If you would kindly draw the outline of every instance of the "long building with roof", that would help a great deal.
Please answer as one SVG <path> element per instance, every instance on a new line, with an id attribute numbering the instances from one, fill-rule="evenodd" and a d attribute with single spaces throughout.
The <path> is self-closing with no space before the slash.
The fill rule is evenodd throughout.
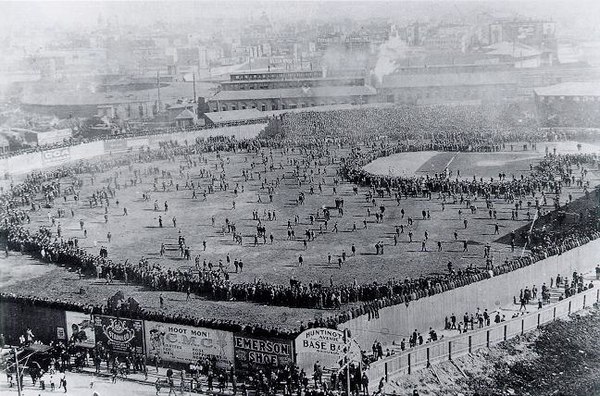
<path id="1" fill-rule="evenodd" d="M 326 77 L 322 71 L 300 71 L 292 72 L 272 71 L 262 72 L 248 72 L 231 74 L 229 81 L 221 83 L 220 91 L 207 100 L 209 111 L 214 112 L 256 109 L 263 111 L 271 111 L 340 104 L 363 104 L 376 102 L 377 94 L 375 88 L 365 84 L 365 77 L 358 76 L 348 77 Z"/>
<path id="2" fill-rule="evenodd" d="M 476 66 L 469 68 L 463 68 L 454 65 L 450 67 L 438 66 L 429 68 L 407 69 L 400 73 L 391 74 L 383 77 L 380 94 L 385 102 L 403 104 L 427 104 L 457 102 L 464 103 L 477 103 L 495 101 L 516 97 L 518 88 L 517 77 L 511 70 L 499 68 L 490 68 L 486 66 Z"/>
<path id="3" fill-rule="evenodd" d="M 569 127 L 600 128 L 600 81 L 594 81 L 592 82 L 571 82 L 558 84 L 534 89 L 534 93 L 536 108 L 541 125 L 545 127 Z"/>

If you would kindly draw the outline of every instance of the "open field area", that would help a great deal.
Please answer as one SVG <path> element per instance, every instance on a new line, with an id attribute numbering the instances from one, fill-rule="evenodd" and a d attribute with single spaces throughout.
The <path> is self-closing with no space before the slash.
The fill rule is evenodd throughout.
<path id="1" fill-rule="evenodd" d="M 32 222 L 26 226 L 32 231 L 48 225 L 55 233 L 60 225 L 62 239 L 78 238 L 80 247 L 97 254 L 101 246 L 106 246 L 111 260 L 137 262 L 141 257 L 172 270 L 194 268 L 196 255 L 201 268 L 205 262 L 217 267 L 221 263 L 234 283 L 262 281 L 285 285 L 292 277 L 305 283 L 340 284 L 377 282 L 446 272 L 448 262 L 452 262 L 454 269 L 485 266 L 484 246 L 489 243 L 494 262 L 500 263 L 522 253 L 520 248 L 513 253 L 509 245 L 493 242 L 529 223 L 525 205 L 518 220 L 511 220 L 512 204 L 495 199 L 496 219 L 491 218 L 483 201 L 473 203 L 482 208 L 474 213 L 459 203 L 442 206 L 439 197 L 401 199 L 399 205 L 393 197 L 377 198 L 375 206 L 365 198 L 368 189 L 359 187 L 355 195 L 352 185 L 336 177 L 340 157 L 347 154 L 348 149 L 330 146 L 332 163 L 323 158 L 311 159 L 308 168 L 300 167 L 300 179 L 293 174 L 297 166 L 307 159 L 307 153 L 265 149 L 259 154 L 243 152 L 207 153 L 186 158 L 182 156 L 114 168 L 107 172 L 64 178 L 60 182 L 64 191 L 76 181 L 82 181 L 79 202 L 70 193 L 54 201 L 49 208 L 29 213 Z M 104 280 L 81 278 L 65 269 L 31 264 L 25 269 L 11 264 L 14 257 L 0 260 L 3 275 L 0 281 L 1 291 L 71 300 L 81 300 L 80 287 L 86 291 L 84 299 L 100 303 L 120 289 L 148 308 L 158 308 L 158 293 L 135 286 L 119 284 L 105 285 Z M 457 153 L 423 152 L 400 154 L 380 159 L 374 163 L 400 164 L 418 175 L 440 173 L 447 165 L 452 171 L 461 170 L 461 177 L 491 177 L 501 172 L 528 175 L 530 167 L 543 157 L 543 152 Z M 292 326 L 321 314 L 317 311 L 262 306 L 243 302 L 220 302 L 194 298 L 186 303 L 185 293 L 167 292 L 165 310 L 221 319 L 237 318 L 251 322 L 272 322 Z M 108 206 L 90 204 L 94 195 L 109 185 L 117 191 Z M 330 220 L 325 224 L 322 209 L 335 207 L 335 199 L 344 199 L 343 214 L 332 208 Z M 178 236 L 184 236 L 192 258 L 185 261 L 178 248 Z M 580 187 L 563 188 L 563 201 L 569 193 L 575 199 L 583 194 Z M 265 238 L 255 239 L 258 221 L 257 214 L 266 230 Z M 236 242 L 226 226 L 228 221 L 241 237 L 241 244 Z M 385 219 L 378 223 L 374 215 L 381 205 L 385 207 Z M 576 143 L 568 142 L 558 148 L 570 153 Z M 588 177 L 593 185 L 597 184 L 599 174 L 593 170 Z M 263 158 L 272 157 L 273 169 L 263 167 Z M 243 271 L 235 271 L 233 260 L 243 261 Z M 394 243 L 396 226 L 405 228 Z M 383 254 L 377 254 L 374 244 L 384 245 Z M 463 251 L 463 240 L 468 240 L 468 251 Z M 552 210 L 550 198 L 543 210 Z M 37 196 L 37 204 L 44 204 L 43 196 Z M 426 251 L 421 248 L 427 232 Z M 64 216 L 57 218 L 58 209 L 64 210 Z M 307 231 L 314 234 L 314 240 L 305 236 Z M 304 261 L 302 266 L 297 265 L 300 254 Z M 195 185 L 196 195 L 194 199 L 191 184 Z M 423 211 L 429 212 L 429 218 L 421 216 Z M 407 222 L 410 216 L 414 221 L 410 227 Z M 370 164 L 385 169 L 391 166 Z M 345 255 L 341 268 L 337 263 Z M 304 201 L 297 201 L 303 191 Z M 55 225 L 48 219 L 54 215 Z M 273 188 L 270 200 L 268 187 Z"/>

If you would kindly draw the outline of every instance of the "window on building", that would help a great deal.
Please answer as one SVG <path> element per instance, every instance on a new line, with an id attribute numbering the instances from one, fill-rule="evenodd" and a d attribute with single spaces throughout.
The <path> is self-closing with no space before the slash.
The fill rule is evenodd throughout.
<path id="1" fill-rule="evenodd" d="M 266 111 L 266 106 L 267 105 L 263 104 L 261 106 L 261 111 Z"/>
<path id="2" fill-rule="evenodd" d="M 232 105 L 231 108 L 231 110 L 237 110 L 237 109 L 236 105 Z"/>
<path id="3" fill-rule="evenodd" d="M 243 104 L 241 107 L 242 110 L 245 110 L 246 108 L 245 104 L 244 106 Z"/>
<path id="4" fill-rule="evenodd" d="M 222 107 L 222 111 L 227 111 L 227 106 L 225 105 L 223 106 Z"/>

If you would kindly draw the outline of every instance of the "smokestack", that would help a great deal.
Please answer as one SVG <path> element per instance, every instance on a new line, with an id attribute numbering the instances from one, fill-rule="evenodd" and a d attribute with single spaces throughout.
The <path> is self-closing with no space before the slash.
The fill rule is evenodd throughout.
<path id="1" fill-rule="evenodd" d="M 195 73 L 193 73 L 193 103 L 195 103 L 197 102 L 196 95 L 196 86 Z"/>

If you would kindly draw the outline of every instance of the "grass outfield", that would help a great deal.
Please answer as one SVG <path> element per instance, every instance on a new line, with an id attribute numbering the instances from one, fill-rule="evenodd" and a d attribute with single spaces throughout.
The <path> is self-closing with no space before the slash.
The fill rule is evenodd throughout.
<path id="1" fill-rule="evenodd" d="M 431 201 L 421 198 L 402 199 L 400 207 L 392 198 L 377 199 L 377 204 L 386 206 L 384 223 L 376 223 L 374 216 L 367 217 L 367 208 L 375 210 L 365 199 L 366 189 L 360 188 L 358 196 L 352 192 L 353 185 L 341 181 L 335 195 L 332 188 L 336 165 L 328 165 L 322 194 L 316 189 L 312 196 L 306 183 L 301 186 L 291 176 L 294 167 L 288 164 L 288 159 L 302 159 L 301 154 L 284 155 L 280 150 L 273 150 L 276 167 L 280 162 L 284 168 L 261 173 L 261 181 L 254 172 L 254 179 L 245 183 L 242 173 L 254 161 L 257 165 L 254 171 L 263 170 L 259 155 L 224 153 L 223 158 L 230 158 L 224 165 L 229 191 L 219 191 L 219 187 L 204 201 L 201 192 L 209 181 L 198 176 L 201 166 L 215 173 L 217 159 L 214 153 L 205 155 L 208 164 L 178 172 L 185 163 L 181 156 L 174 161 L 158 161 L 151 164 L 135 164 L 132 168 L 143 173 L 152 167 L 171 172 L 173 182 L 180 185 L 179 192 L 173 186 L 162 192 L 162 176 L 158 177 L 159 192 L 152 192 L 154 176 L 143 176 L 143 183 L 133 187 L 121 188 L 111 203 L 106 224 L 103 207 L 89 208 L 88 197 L 117 173 L 121 186 L 131 178 L 132 172 L 126 166 L 95 176 L 95 184 L 91 185 L 91 175 L 84 175 L 80 202 L 57 200 L 50 213 L 55 214 L 58 208 L 66 209 L 67 217 L 59 220 L 64 238 L 79 237 L 80 246 L 96 253 L 101 245 L 107 245 L 110 259 L 137 261 L 143 256 L 168 268 L 188 268 L 195 263 L 181 259 L 178 252 L 169 250 L 163 258 L 159 254 L 161 243 L 176 244 L 179 233 L 184 236 L 193 256 L 200 254 L 200 261 L 226 264 L 226 255 L 244 262 L 244 273 L 234 273 L 233 264 L 228 269 L 232 282 L 252 282 L 256 279 L 287 285 L 292 276 L 304 282 L 341 283 L 383 281 L 446 271 L 448 261 L 452 261 L 454 269 L 484 265 L 483 250 L 486 243 L 491 243 L 495 264 L 513 256 L 508 245 L 495 243 L 494 224 L 484 209 L 473 215 L 463 208 L 463 216 L 470 220 L 467 230 L 458 216 L 459 205 L 447 205 L 444 212 L 435 196 Z M 158 294 L 136 286 L 114 285 L 106 286 L 94 279 L 79 280 L 75 275 L 61 268 L 43 274 L 33 267 L 20 273 L 6 260 L 0 260 L 0 290 L 51 297 L 99 302 L 119 290 L 138 298 L 144 307 L 158 308 Z M 185 303 L 185 294 L 166 293 L 168 311 L 209 317 L 266 323 L 281 323 L 285 312 L 288 325 L 294 326 L 319 314 L 316 310 L 265 307 L 249 303 L 208 301 L 197 298 Z M 538 160 L 530 154 L 514 153 L 485 154 L 455 153 L 434 153 L 430 156 L 419 153 L 406 153 L 416 173 L 421 174 L 427 169 L 438 172 L 453 157 L 450 169 L 460 169 L 463 177 L 468 170 L 483 176 L 487 172 L 495 176 L 500 168 L 507 172 L 528 172 L 529 163 Z M 327 233 L 319 234 L 319 221 L 310 226 L 309 216 L 324 206 L 334 206 L 335 197 L 344 198 L 344 216 L 340 217 L 333 210 Z M 254 211 L 276 210 L 277 221 L 264 221 L 268 234 L 274 234 L 274 244 L 253 243 L 257 222 L 251 218 Z M 501 236 L 527 224 L 526 209 L 521 212 L 521 221 L 511 221 L 511 206 L 500 201 L 496 203 Z M 401 209 L 414 219 L 412 244 L 408 240 L 408 227 L 400 236 L 398 246 L 393 245 L 394 226 L 407 223 L 401 219 Z M 220 232 L 226 218 L 232 221 L 243 236 L 243 246 L 236 244 L 230 234 Z M 270 204 L 268 194 L 260 188 L 265 177 L 269 181 L 283 177 Z M 31 230 L 50 223 L 47 218 L 48 208 L 31 214 Z M 189 171 L 189 180 L 202 185 L 197 199 L 192 199 L 190 190 L 183 189 Z M 317 240 L 302 244 L 305 229 L 315 230 Z M 296 240 L 287 240 L 287 219 L 295 226 Z M 428 252 L 420 252 L 425 230 L 429 233 Z M 386 244 L 383 255 L 375 255 L 375 245 L 379 240 Z M 300 191 L 306 192 L 306 203 L 297 206 L 296 199 Z M 565 188 L 564 196 L 572 192 L 574 199 L 582 194 L 577 188 Z M 344 250 L 348 257 L 340 270 L 336 262 Z M 462 239 L 470 240 L 469 252 L 462 253 Z M 89 236 L 84 238 L 78 220 L 83 219 Z M 431 220 L 421 220 L 421 210 L 430 210 Z M 237 183 L 245 190 L 236 197 L 232 191 Z M 141 200 L 144 192 L 151 192 L 151 201 Z M 155 198 L 159 202 L 160 212 L 152 210 Z M 301 253 L 305 266 L 298 268 L 297 263 Z M 443 251 L 437 252 L 436 241 L 442 241 Z M 351 244 L 356 246 L 357 256 L 351 257 Z M 77 294 L 81 286 L 87 291 L 85 297 Z M 158 215 L 163 217 L 163 229 L 158 226 Z M 460 241 L 454 241 L 453 233 L 457 229 Z M 294 225 L 294 215 L 299 215 L 300 224 Z M 347 151 L 334 150 L 337 158 Z M 368 229 L 363 229 L 363 218 L 368 220 Z M 163 206 L 165 199 L 170 206 L 167 213 Z M 207 241 L 207 251 L 202 250 L 202 241 Z M 330 231 L 337 221 L 338 233 Z M 332 264 L 328 263 L 327 254 L 332 253 Z M 123 216 L 123 207 L 127 207 L 129 215 Z M 173 227 L 172 216 L 177 218 L 177 226 Z M 71 179 L 63 179 L 64 185 L 71 184 Z M 382 160 L 395 161 L 396 155 Z M 106 241 L 109 230 L 113 241 Z M 216 226 L 212 226 L 211 217 L 215 218 Z M 354 222 L 359 230 L 352 232 Z M 237 207 L 232 209 L 234 199 Z"/>

